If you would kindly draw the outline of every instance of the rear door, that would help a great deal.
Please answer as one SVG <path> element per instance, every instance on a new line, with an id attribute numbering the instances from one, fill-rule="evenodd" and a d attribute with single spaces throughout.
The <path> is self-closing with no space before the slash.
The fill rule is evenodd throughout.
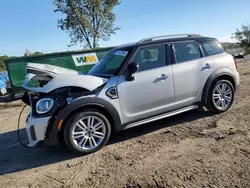
<path id="1" fill-rule="evenodd" d="M 195 41 L 191 40 L 192 41 L 185 41 L 172 43 L 171 45 L 173 56 L 173 76 L 174 82 L 175 98 L 176 108 L 178 108 L 190 105 L 201 100 L 201 96 L 204 85 L 209 76 L 216 68 L 213 59 L 204 56 L 200 48 L 199 44 Z"/>
<path id="2" fill-rule="evenodd" d="M 122 117 L 124 122 L 132 122 L 138 120 L 143 119 L 169 111 L 173 109 L 174 101 L 173 77 L 172 72 L 172 66 L 167 64 L 167 52 L 165 43 L 160 45 L 155 45 L 146 47 L 142 47 L 138 49 L 132 61 L 130 61 L 139 64 L 139 71 L 134 74 L 134 81 L 126 81 L 124 76 L 119 76 L 117 88 L 118 88 L 119 98 L 121 109 Z"/>

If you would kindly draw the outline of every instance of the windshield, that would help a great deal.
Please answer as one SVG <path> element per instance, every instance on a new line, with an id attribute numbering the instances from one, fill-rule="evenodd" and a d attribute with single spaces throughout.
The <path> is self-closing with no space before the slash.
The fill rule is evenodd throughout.
<path id="1" fill-rule="evenodd" d="M 112 50 L 106 55 L 90 70 L 88 74 L 90 75 L 111 76 L 115 75 L 115 74 L 124 61 L 130 52 L 132 50 L 128 48 L 125 49 L 114 49 Z"/>

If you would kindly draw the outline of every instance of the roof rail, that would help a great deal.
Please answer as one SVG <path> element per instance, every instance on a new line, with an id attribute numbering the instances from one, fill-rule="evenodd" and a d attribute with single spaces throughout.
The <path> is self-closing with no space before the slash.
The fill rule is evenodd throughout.
<path id="1" fill-rule="evenodd" d="M 170 38 L 174 38 L 177 37 L 175 38 L 182 37 L 194 37 L 201 36 L 200 34 L 190 33 L 187 33 L 183 34 L 175 34 L 165 35 L 157 36 L 153 37 L 145 38 L 139 41 L 138 43 L 148 42 L 153 40 L 156 39 Z"/>

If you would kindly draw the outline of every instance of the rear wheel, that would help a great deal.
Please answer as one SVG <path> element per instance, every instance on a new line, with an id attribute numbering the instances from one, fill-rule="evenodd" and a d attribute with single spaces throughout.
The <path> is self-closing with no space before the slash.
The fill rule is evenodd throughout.
<path id="1" fill-rule="evenodd" d="M 234 100 L 234 88 L 229 80 L 218 80 L 212 85 L 209 91 L 208 97 L 207 102 L 208 100 L 207 107 L 208 109 L 214 112 L 218 113 L 226 111 L 230 108 Z"/>
<path id="2" fill-rule="evenodd" d="M 71 150 L 80 154 L 88 154 L 96 151 L 103 147 L 107 142 L 109 139 L 111 131 L 111 127 L 109 121 L 101 111 L 98 111 L 94 109 L 88 109 L 84 111 L 79 113 L 74 114 L 68 122 L 64 130 L 64 137 L 66 144 L 70 150 Z"/>

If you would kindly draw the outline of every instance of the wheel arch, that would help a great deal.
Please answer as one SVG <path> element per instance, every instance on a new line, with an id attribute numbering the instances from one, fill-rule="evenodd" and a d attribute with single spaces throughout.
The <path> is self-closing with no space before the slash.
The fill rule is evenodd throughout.
<path id="1" fill-rule="evenodd" d="M 116 131 L 116 127 L 120 125 L 121 121 L 120 116 L 116 109 L 112 104 L 105 100 L 100 98 L 93 97 L 89 97 L 85 98 L 79 99 L 69 104 L 64 108 L 60 111 L 58 113 L 54 119 L 54 122 L 52 123 L 50 129 L 48 126 L 49 133 L 47 133 L 47 136 L 57 143 L 54 145 L 57 145 L 63 142 L 62 133 L 65 126 L 70 117 L 75 113 L 81 110 L 94 108 L 95 109 L 102 111 L 107 117 L 110 122 L 111 127 L 111 131 Z M 60 121 L 63 121 L 62 122 L 61 126 L 59 126 Z"/>
<path id="2" fill-rule="evenodd" d="M 232 84 L 234 88 L 234 90 L 236 89 L 236 85 L 233 74 L 232 74 L 230 70 L 226 68 L 222 68 L 224 69 L 219 69 L 212 73 L 208 78 L 203 88 L 201 102 L 202 100 L 202 106 L 205 106 L 207 103 L 207 97 L 212 84 L 218 80 L 224 79 L 230 81 Z"/>
<path id="3" fill-rule="evenodd" d="M 87 109 L 95 109 L 104 113 L 107 117 L 107 118 L 110 122 L 110 124 L 113 131 L 115 128 L 115 121 L 109 111 L 103 106 L 99 104 L 94 104 L 94 103 L 92 104 L 87 104 L 75 109 L 67 115 L 67 117 L 63 120 L 62 127 L 59 129 L 58 130 L 59 132 L 63 129 L 70 118 L 71 116 L 78 112 L 83 111 Z"/>
<path id="4" fill-rule="evenodd" d="M 112 104 L 105 100 L 100 98 L 92 97 L 87 97 L 89 98 L 85 98 L 79 99 L 73 102 L 68 105 L 60 112 L 59 111 L 58 117 L 59 121 L 62 120 L 63 120 L 63 125 L 70 116 L 71 115 L 81 109 L 86 109 L 95 108 L 102 111 L 107 115 L 110 116 L 107 118 L 110 118 L 112 126 L 116 126 L 121 124 L 121 121 L 120 116 L 116 109 Z"/>

